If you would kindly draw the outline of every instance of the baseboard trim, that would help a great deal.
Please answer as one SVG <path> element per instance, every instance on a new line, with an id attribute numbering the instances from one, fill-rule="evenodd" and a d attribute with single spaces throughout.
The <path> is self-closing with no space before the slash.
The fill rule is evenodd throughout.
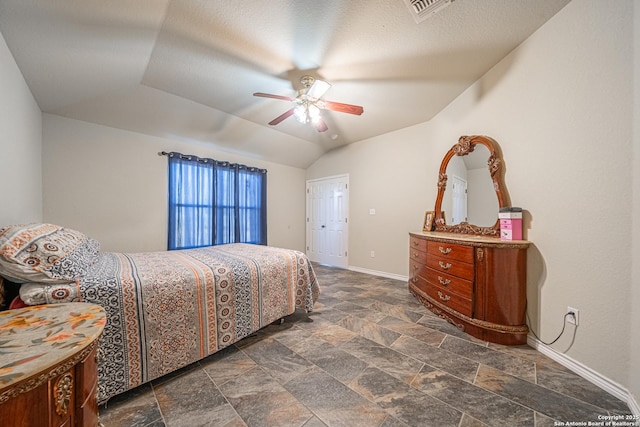
<path id="1" fill-rule="evenodd" d="M 349 270 L 363 273 L 382 277 L 404 281 L 408 281 L 408 276 L 399 275 L 399 274 L 390 273 L 374 270 L 364 268 L 355 266 L 348 266 L 347 269 Z"/>
<path id="2" fill-rule="evenodd" d="M 530 334 L 527 341 L 528 345 L 569 369 L 583 378 L 591 382 L 605 391 L 627 403 L 632 413 L 636 415 L 640 416 L 640 406 L 628 389 L 575 360 L 543 343 Z"/>

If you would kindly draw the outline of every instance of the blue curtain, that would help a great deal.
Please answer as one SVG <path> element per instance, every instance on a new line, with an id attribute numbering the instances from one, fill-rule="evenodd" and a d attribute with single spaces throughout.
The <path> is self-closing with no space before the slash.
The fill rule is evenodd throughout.
<path id="1" fill-rule="evenodd" d="M 173 152 L 168 154 L 169 158 L 169 228 L 168 249 L 182 249 L 238 242 L 266 245 L 266 170 L 191 156 Z"/>

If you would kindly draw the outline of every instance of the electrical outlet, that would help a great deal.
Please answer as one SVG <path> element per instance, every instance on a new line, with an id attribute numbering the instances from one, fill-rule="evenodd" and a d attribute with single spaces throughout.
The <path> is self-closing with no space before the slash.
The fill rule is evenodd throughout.
<path id="1" fill-rule="evenodd" d="M 577 326 L 579 325 L 579 310 L 568 306 L 567 308 L 567 312 L 565 313 L 569 314 L 566 317 L 568 323 L 573 324 Z"/>

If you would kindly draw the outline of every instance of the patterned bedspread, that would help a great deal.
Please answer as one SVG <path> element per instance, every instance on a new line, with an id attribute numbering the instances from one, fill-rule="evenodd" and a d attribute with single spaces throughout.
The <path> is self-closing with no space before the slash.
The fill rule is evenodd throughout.
<path id="1" fill-rule="evenodd" d="M 201 359 L 245 337 L 278 319 L 294 312 L 296 307 L 311 311 L 319 292 L 313 268 L 304 254 L 296 251 L 246 244 L 231 244 L 211 247 L 176 251 L 128 254 L 124 253 L 100 253 L 98 260 L 81 280 L 80 291 L 82 301 L 99 304 L 106 309 L 107 323 L 100 341 L 99 360 L 99 386 L 98 399 L 101 403 L 113 396 Z"/>

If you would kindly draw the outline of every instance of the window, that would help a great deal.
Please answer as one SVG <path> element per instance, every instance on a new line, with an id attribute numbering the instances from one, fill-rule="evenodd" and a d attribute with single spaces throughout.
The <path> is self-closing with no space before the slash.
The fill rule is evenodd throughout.
<path id="1" fill-rule="evenodd" d="M 173 152 L 169 154 L 169 228 L 168 249 L 183 249 L 238 242 L 260 244 L 266 244 L 266 170 L 191 156 Z"/>

